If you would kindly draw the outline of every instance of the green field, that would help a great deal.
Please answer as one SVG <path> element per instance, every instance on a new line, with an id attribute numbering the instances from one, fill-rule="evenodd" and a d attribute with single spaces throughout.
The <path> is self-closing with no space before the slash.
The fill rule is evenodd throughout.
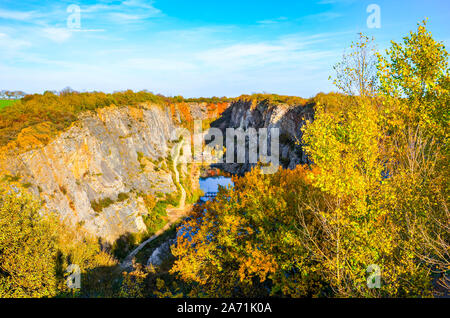
<path id="1" fill-rule="evenodd" d="M 11 105 L 15 102 L 17 101 L 15 100 L 0 100 L 0 109 L 2 109 L 3 108 Z"/>

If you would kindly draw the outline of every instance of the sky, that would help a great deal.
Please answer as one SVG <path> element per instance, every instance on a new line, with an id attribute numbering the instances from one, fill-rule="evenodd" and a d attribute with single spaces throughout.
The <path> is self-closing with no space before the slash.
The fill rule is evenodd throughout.
<path id="1" fill-rule="evenodd" d="M 318 0 L 314 1 L 286 0 L 200 0 L 146 0 L 98 1 L 0 0 L 0 90 L 21 90 L 27 93 L 41 93 L 47 90 L 60 90 L 67 87 L 80 91 L 99 91 L 110 92 L 131 89 L 138 91 L 144 89 L 169 96 L 181 95 L 185 97 L 216 96 L 236 96 L 258 92 L 311 97 L 318 93 L 335 90 L 328 76 L 333 75 L 332 68 L 360 32 L 375 37 L 378 49 L 387 49 L 390 40 L 399 41 L 425 17 L 429 18 L 428 26 L 436 39 L 443 42 L 448 47 L 450 43 L 450 1 L 444 0 L 383 1 L 379 0 Z"/>

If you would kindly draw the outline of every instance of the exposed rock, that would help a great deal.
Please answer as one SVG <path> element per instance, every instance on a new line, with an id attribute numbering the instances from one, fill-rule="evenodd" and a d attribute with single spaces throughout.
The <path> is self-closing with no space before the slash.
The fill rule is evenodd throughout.
<path id="1" fill-rule="evenodd" d="M 27 152 L 4 156 L 0 161 L 0 173 L 20 177 L 20 182 L 30 185 L 30 190 L 43 200 L 48 210 L 55 211 L 63 218 L 74 224 L 81 224 L 85 229 L 108 242 L 112 242 L 123 234 L 140 232 L 146 230 L 142 216 L 148 213 L 142 195 L 171 193 L 177 190 L 170 169 L 164 161 L 168 156 L 176 138 L 173 134 L 177 126 L 172 119 L 168 111 L 159 106 L 127 107 L 120 108 L 112 106 L 83 114 L 71 127 L 45 146 Z M 190 149 L 184 149 L 184 156 L 190 153 Z M 97 203 L 97 210 L 93 209 L 93 203 Z"/>
<path id="2" fill-rule="evenodd" d="M 48 210 L 57 212 L 61 217 L 74 225 L 81 225 L 89 232 L 111 243 L 124 234 L 141 232 L 146 230 L 143 217 L 149 213 L 143 196 L 152 195 L 156 197 L 178 191 L 169 159 L 179 139 L 174 133 L 181 124 L 179 109 L 172 115 L 170 108 L 153 105 L 141 105 L 137 107 L 105 107 L 92 112 L 83 113 L 71 127 L 58 135 L 47 144 L 28 151 L 11 151 L 0 156 L 0 175 L 10 175 L 28 187 L 36 196 L 40 197 Z M 312 106 L 271 105 L 264 102 L 254 105 L 250 102 L 240 100 L 233 103 L 213 125 L 224 130 L 229 127 L 238 128 L 280 128 L 280 153 L 285 167 L 293 168 L 296 164 L 308 161 L 300 146 L 295 145 L 295 140 L 301 140 L 301 127 L 307 119 L 312 117 Z M 206 103 L 189 103 L 187 107 L 193 119 L 208 119 L 208 108 Z M 252 165 L 248 163 L 242 164 L 226 164 L 221 167 L 230 173 L 241 174 L 250 169 Z M 190 162 L 191 144 L 184 142 L 180 162 Z M 187 177 L 186 165 L 182 165 L 180 171 L 183 177 Z"/>
<path id="3" fill-rule="evenodd" d="M 258 130 L 260 128 L 279 128 L 280 136 L 280 162 L 286 168 L 292 169 L 297 165 L 301 163 L 307 163 L 308 160 L 302 148 L 302 134 L 301 129 L 307 120 L 313 120 L 313 107 L 311 104 L 305 105 L 294 105 L 280 104 L 274 105 L 270 104 L 265 101 L 255 104 L 250 101 L 239 100 L 232 103 L 228 109 L 223 114 L 221 118 L 216 121 L 211 125 L 221 129 L 225 139 L 226 133 L 226 128 L 241 128 L 245 130 L 252 127 Z M 254 164 L 249 164 L 247 156 L 246 163 L 226 163 L 218 165 L 224 170 L 231 173 L 241 175 L 251 169 Z"/>
<path id="4" fill-rule="evenodd" d="M 147 264 L 147 266 L 153 265 L 154 266 L 160 266 L 164 261 L 166 259 L 171 255 L 171 251 L 170 247 L 174 244 L 176 243 L 176 239 L 172 239 L 165 241 L 165 242 L 155 249 L 149 258 Z"/>

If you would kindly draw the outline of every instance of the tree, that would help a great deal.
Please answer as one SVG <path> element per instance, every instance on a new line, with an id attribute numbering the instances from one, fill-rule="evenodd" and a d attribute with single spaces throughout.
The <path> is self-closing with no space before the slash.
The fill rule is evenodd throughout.
<path id="1" fill-rule="evenodd" d="M 377 78 L 377 70 L 376 66 L 377 62 L 375 51 L 374 40 L 360 33 L 359 34 L 359 41 L 351 44 L 350 48 L 352 49 L 349 54 L 344 54 L 341 62 L 337 63 L 334 67 L 336 74 L 336 78 L 333 82 L 341 91 L 347 95 L 352 96 L 358 95 L 361 96 L 372 96 L 376 93 L 378 81 Z"/>
<path id="2" fill-rule="evenodd" d="M 16 185 L 1 182 L 0 187 L 0 297 L 46 297 L 82 295 L 112 295 L 112 282 L 111 277 L 114 273 L 116 262 L 110 255 L 101 250 L 98 240 L 80 229 L 76 229 L 63 223 L 55 216 L 48 213 L 30 193 Z M 76 264 L 81 270 L 82 290 L 77 290 L 75 294 L 66 287 L 66 270 L 70 264 Z M 110 290 L 105 290 L 106 286 Z"/>
<path id="3" fill-rule="evenodd" d="M 335 83 L 342 93 L 316 96 L 315 119 L 303 128 L 304 147 L 312 162 L 311 170 L 299 167 L 292 171 L 280 171 L 270 176 L 262 176 L 255 170 L 236 180 L 234 189 L 220 191 L 216 201 L 209 202 L 181 226 L 188 235 L 180 235 L 173 253 L 177 258 L 172 271 L 187 283 L 198 284 L 200 292 L 210 296 L 258 296 L 262 295 L 364 297 L 432 296 L 434 291 L 431 284 L 430 270 L 437 268 L 441 273 L 448 269 L 449 256 L 448 161 L 448 122 L 438 115 L 448 106 L 448 74 L 445 51 L 422 26 L 406 38 L 404 46 L 393 44 L 386 58 L 376 55 L 368 38 L 360 35 L 360 40 L 338 65 Z M 369 271 L 378 268 L 381 284 L 375 287 L 368 283 Z M 402 94 L 394 93 L 390 86 L 402 88 Z"/>
<path id="4" fill-rule="evenodd" d="M 305 149 L 319 172 L 314 178 L 313 184 L 334 198 L 328 205 L 327 210 L 311 209 L 318 219 L 329 246 L 314 250 L 314 256 L 322 258 L 326 268 L 325 274 L 335 293 L 340 296 L 392 296 L 425 295 L 430 294 L 430 279 L 425 268 L 415 254 L 421 242 L 405 230 L 409 222 L 407 210 L 398 208 L 398 203 L 403 202 L 405 209 L 419 198 L 418 193 L 414 191 L 405 201 L 397 196 L 404 194 L 407 179 L 404 175 L 394 173 L 389 164 L 399 160 L 393 160 L 390 144 L 393 134 L 384 114 L 397 111 L 393 104 L 377 96 L 374 83 L 373 73 L 364 71 L 364 61 L 371 60 L 366 57 L 367 38 L 361 36 L 361 41 L 352 47 L 356 50 L 344 57 L 343 62 L 338 64 L 335 84 L 347 94 L 335 105 L 317 105 L 314 122 L 308 124 L 304 129 Z M 366 287 L 365 274 L 371 264 L 377 265 L 382 271 L 382 283 L 379 289 L 370 289 Z M 313 247 L 319 244 L 315 238 L 309 245 Z M 352 87 L 357 87 L 359 91 L 353 92 Z M 399 151 L 406 155 L 406 148 Z M 411 286 L 404 281 L 415 282 Z M 393 99 L 396 104 L 399 97 Z M 372 88 L 368 94 L 368 87 Z"/>
<path id="5" fill-rule="evenodd" d="M 56 260 L 57 251 L 56 242 L 56 230 L 52 218 L 40 216 L 39 203 L 26 192 L 13 186 L 1 183 L 0 189 L 0 297 L 51 297 L 57 295 Z"/>
<path id="6" fill-rule="evenodd" d="M 397 43 L 393 41 L 390 49 L 386 51 L 386 56 L 378 55 L 378 70 L 381 94 L 386 101 L 396 105 L 395 114 L 388 117 L 391 125 L 396 125 L 401 130 L 405 125 L 413 127 L 420 126 L 427 137 L 432 136 L 446 139 L 444 143 L 448 144 L 448 126 L 450 115 L 449 93 L 450 69 L 448 63 L 448 54 L 443 43 L 434 40 L 431 33 L 426 28 L 427 21 L 425 19 L 418 27 L 417 32 L 412 32 L 407 36 L 403 38 L 403 43 Z M 396 123 L 395 115 L 401 116 Z"/>
<path id="7" fill-rule="evenodd" d="M 312 188 L 307 177 L 308 169 L 299 165 L 295 170 L 281 170 L 272 175 L 263 175 L 257 167 L 243 177 L 234 179 L 236 185 L 231 189 L 222 189 L 215 200 L 198 209 L 190 219 L 184 222 L 179 230 L 184 235 L 179 235 L 176 247 L 172 248 L 172 252 L 177 258 L 171 272 L 178 275 L 184 282 L 198 287 L 196 296 L 224 297 L 289 296 L 299 297 L 304 296 L 318 296 L 327 291 L 320 276 L 322 264 L 310 255 L 299 236 L 297 208 L 303 202 L 321 201 L 319 190 Z"/>
<path id="8" fill-rule="evenodd" d="M 448 54 L 443 44 L 434 40 L 431 33 L 426 29 L 426 20 L 418 26 L 417 32 L 412 32 L 399 43 L 392 42 L 392 46 L 384 56 L 379 55 L 379 75 L 381 86 L 381 94 L 385 106 L 381 115 L 389 133 L 384 146 L 388 158 L 386 166 L 391 177 L 386 182 L 384 198 L 391 198 L 383 201 L 394 210 L 398 226 L 402 229 L 402 237 L 420 244 L 413 252 L 433 270 L 441 274 L 441 281 L 446 289 L 450 290 L 445 275 L 450 265 L 450 234 L 449 230 L 450 218 L 448 210 L 449 152 L 449 107 L 450 96 Z"/>

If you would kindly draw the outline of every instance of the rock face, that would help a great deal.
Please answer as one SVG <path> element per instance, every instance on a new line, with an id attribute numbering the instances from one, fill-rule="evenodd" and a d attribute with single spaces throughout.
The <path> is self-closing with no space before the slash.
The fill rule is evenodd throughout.
<path id="1" fill-rule="evenodd" d="M 156 248 L 148 259 L 147 266 L 153 265 L 154 266 L 160 266 L 164 261 L 166 259 L 171 255 L 171 246 L 175 244 L 176 244 L 176 239 L 171 239 L 167 241 L 166 241 Z"/>
<path id="2" fill-rule="evenodd" d="M 47 144 L 31 150 L 16 151 L 12 150 L 0 156 L 0 175 L 10 177 L 25 186 L 41 199 L 47 210 L 56 212 L 61 218 L 76 226 L 81 226 L 89 232 L 111 244 L 123 234 L 141 232 L 147 230 L 144 220 L 145 216 L 152 212 L 148 207 L 148 197 L 159 198 L 172 193 L 179 193 L 180 184 L 176 182 L 176 174 L 185 182 L 190 180 L 192 189 L 198 188 L 198 180 L 190 175 L 186 164 L 178 165 L 178 173 L 174 172 L 173 149 L 178 149 L 177 159 L 181 162 L 190 162 L 191 146 L 189 142 L 182 142 L 182 151 L 180 151 L 180 138 L 175 133 L 183 121 L 183 112 L 189 112 L 190 119 L 207 119 L 209 110 L 207 103 L 190 103 L 173 112 L 172 108 L 153 105 L 141 105 L 137 107 L 120 107 L 111 106 L 82 114 L 70 128 L 56 136 Z M 292 168 L 296 165 L 307 161 L 300 145 L 294 143 L 301 138 L 301 127 L 307 119 L 312 118 L 312 106 L 271 105 L 265 102 L 255 104 L 241 100 L 233 102 L 212 126 L 218 127 L 225 132 L 225 128 L 270 128 L 275 127 L 280 129 L 280 154 L 282 166 Z M 235 174 L 241 174 L 251 169 L 252 164 L 223 164 L 222 169 Z"/>
<path id="3" fill-rule="evenodd" d="M 95 112 L 85 113 L 71 127 L 45 146 L 37 149 L 4 157 L 0 162 L 0 173 L 14 177 L 29 188 L 35 195 L 40 197 L 48 210 L 57 212 L 61 217 L 75 225 L 81 225 L 89 232 L 111 243 L 125 233 L 134 233 L 147 230 L 142 217 L 149 213 L 145 204 L 144 195 L 159 196 L 177 191 L 169 165 L 166 161 L 177 138 L 173 133 L 177 127 L 169 111 L 160 106 L 147 106 L 138 107 L 124 107 L 120 108 L 113 106 L 100 109 Z M 186 143 L 182 156 L 190 155 L 190 145 Z M 181 173 L 187 173 L 185 166 Z"/>
<path id="4" fill-rule="evenodd" d="M 302 148 L 302 134 L 301 129 L 307 120 L 313 120 L 313 105 L 293 105 L 281 104 L 273 105 L 264 101 L 256 104 L 249 101 L 238 100 L 232 103 L 228 109 L 223 113 L 221 118 L 215 121 L 212 126 L 219 128 L 223 131 L 224 137 L 226 128 L 241 128 L 245 130 L 249 128 L 254 128 L 257 130 L 260 128 L 279 128 L 280 144 L 279 152 L 280 156 L 280 163 L 283 167 L 292 169 L 299 164 L 307 163 L 308 159 L 305 154 Z M 247 162 L 242 164 L 236 163 L 225 163 L 218 166 L 228 172 L 241 175 L 251 169 L 254 164 L 251 164 Z"/>

